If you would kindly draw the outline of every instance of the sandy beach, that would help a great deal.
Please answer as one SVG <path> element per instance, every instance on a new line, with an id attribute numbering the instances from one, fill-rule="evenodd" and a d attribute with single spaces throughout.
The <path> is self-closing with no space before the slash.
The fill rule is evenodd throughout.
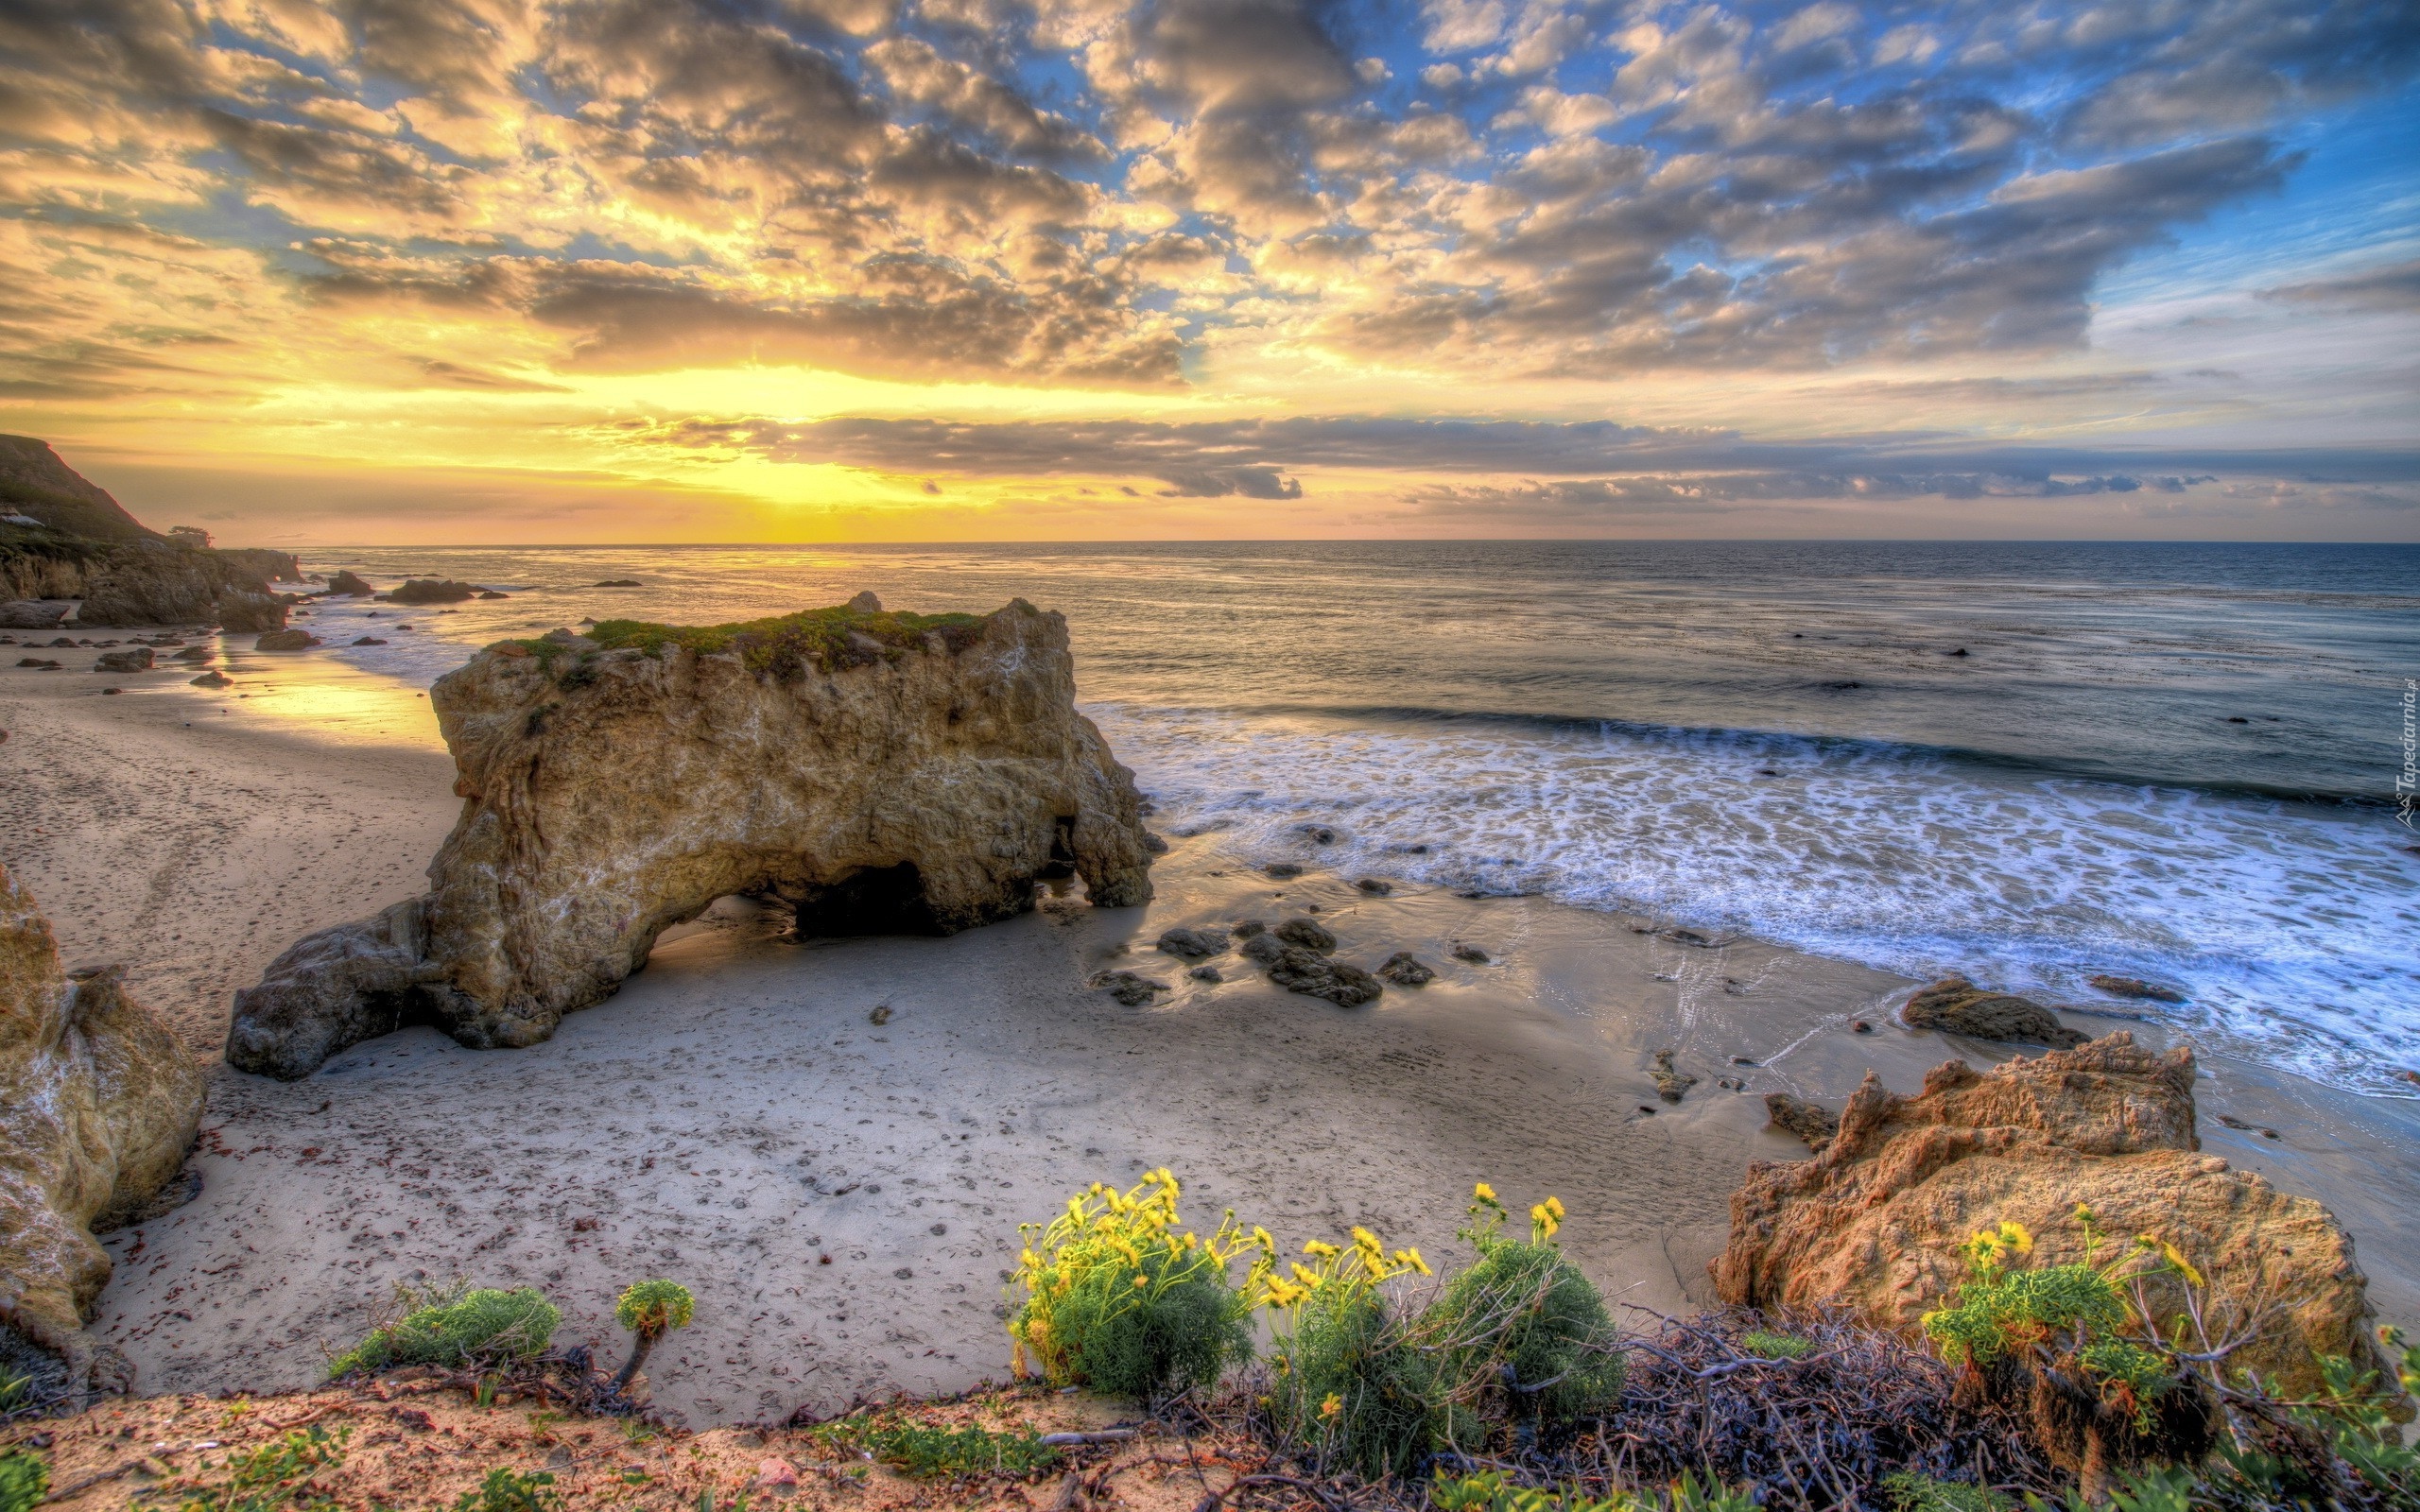
<path id="1" fill-rule="evenodd" d="M 1230 1205 L 1292 1246 L 1357 1224 L 1449 1259 L 1469 1184 L 1484 1178 L 1519 1204 L 1557 1194 L 1572 1211 L 1564 1242 L 1609 1294 L 1666 1313 L 1701 1302 L 1744 1165 L 1804 1153 L 1766 1125 L 1761 1093 L 1784 1090 L 1838 1103 L 1870 1066 L 1902 1091 L 1954 1054 L 1981 1065 L 2011 1051 L 1903 1029 L 1889 1013 L 1903 978 L 1745 939 L 1701 947 L 1660 936 L 1651 920 L 1407 885 L 1379 898 L 1320 872 L 1280 882 L 1242 868 L 1211 833 L 1172 841 L 1150 908 L 1098 912 L 1067 896 L 1025 918 L 947 938 L 791 939 L 786 916 L 732 901 L 665 939 L 644 971 L 532 1050 L 474 1053 L 425 1028 L 361 1044 L 298 1084 L 214 1071 L 194 1204 L 108 1239 L 118 1266 L 95 1327 L 135 1361 L 141 1391 L 302 1387 L 370 1324 L 397 1283 L 539 1284 L 564 1305 L 564 1338 L 612 1341 L 611 1297 L 631 1280 L 666 1274 L 698 1293 L 697 1323 L 658 1355 L 658 1400 L 699 1424 L 767 1419 L 895 1390 L 958 1390 L 1008 1368 L 999 1311 L 1019 1222 L 1046 1219 L 1069 1191 L 1167 1163 L 1188 1183 L 1188 1218 L 1208 1225 Z M 127 964 L 131 991 L 215 1063 L 231 995 L 297 936 L 408 897 L 458 807 L 426 704 L 407 687 L 312 658 L 278 661 L 229 650 L 238 688 L 210 695 L 174 675 L 0 670 L 0 855 L 42 902 L 71 962 Z M 2204 1061 L 2204 1148 L 2328 1203 L 2355 1236 L 2382 1314 L 2420 1321 L 2420 1105 L 2348 1095 L 2256 1066 Z M 1316 909 L 1361 966 L 1409 949 L 1441 975 L 1357 1011 L 1278 991 L 1231 955 L 1230 982 L 1200 983 L 1150 944 L 1164 930 Z M 1127 1008 L 1084 983 L 1107 967 L 1168 984 L 1152 1005 Z M 1677 1108 L 1658 1101 L 1649 1066 L 1662 1048 L 1700 1080 Z M 2076 1012 L 2068 1022 L 2093 1032 L 2141 1025 Z M 1482 948 L 1486 965 L 1451 958 L 1456 942 Z"/>

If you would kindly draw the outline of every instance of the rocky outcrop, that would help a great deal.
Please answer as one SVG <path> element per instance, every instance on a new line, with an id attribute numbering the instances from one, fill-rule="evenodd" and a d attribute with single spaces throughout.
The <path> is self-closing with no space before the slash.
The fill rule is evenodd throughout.
<path id="1" fill-rule="evenodd" d="M 383 601 L 410 605 L 462 602 L 476 597 L 481 591 L 476 585 L 449 580 L 424 579 L 407 579 L 387 594 L 379 595 Z"/>
<path id="2" fill-rule="evenodd" d="M 2259 1341 L 2228 1362 L 2257 1370 L 2290 1396 L 2319 1388 L 2318 1355 L 2342 1355 L 2377 1367 L 2365 1286 L 2349 1237 L 2319 1203 L 2281 1194 L 2261 1177 L 2198 1151 L 2190 1050 L 2151 1054 L 2122 1031 L 2075 1049 L 2011 1061 L 1981 1074 L 1956 1060 L 1932 1071 L 1916 1097 L 1891 1094 L 1871 1074 L 1841 1112 L 1833 1139 L 1808 1160 L 1755 1163 L 1733 1198 L 1730 1246 L 1712 1266 L 1718 1297 L 1725 1303 L 1790 1308 L 1841 1304 L 1877 1325 L 1918 1335 L 1923 1314 L 1945 1303 L 1965 1274 L 1957 1247 L 1979 1228 L 2014 1219 L 2033 1234 L 2039 1266 L 2083 1259 L 2085 1236 L 2071 1215 L 2083 1203 L 2121 1244 L 2141 1233 L 2173 1244 L 2206 1278 L 2214 1315 L 2246 1317 L 2275 1309 Z"/>
<path id="3" fill-rule="evenodd" d="M 1962 1035 L 1971 1039 L 2042 1045 L 2066 1050 L 2084 1043 L 2088 1037 L 2063 1024 L 2050 1010 L 2023 997 L 1981 989 L 1962 975 L 1953 974 L 1912 993 L 1901 1010 L 1902 1021 L 1910 1026 Z"/>
<path id="4" fill-rule="evenodd" d="M 229 633 L 272 632 L 285 628 L 289 601 L 276 594 L 234 592 L 221 596 L 216 607 L 216 617 L 221 628 Z"/>
<path id="5" fill-rule="evenodd" d="M 433 863 L 427 896 L 295 945 L 237 998 L 227 1057 L 238 1068 L 285 1077 L 305 1075 L 337 1049 L 411 1021 L 433 1022 L 470 1046 L 524 1046 L 548 1038 L 565 1013 L 601 1000 L 645 960 L 659 933 L 729 894 L 776 897 L 795 905 L 804 934 L 883 929 L 953 932 L 1030 909 L 1038 879 L 1080 873 L 1098 906 L 1148 902 L 1150 851 L 1132 778 L 1076 708 L 1065 622 L 1019 600 L 987 617 L 822 611 L 700 631 L 623 624 L 621 639 L 590 649 L 548 640 L 500 643 L 436 683 L 429 696 L 456 762 L 463 813 Z"/>
<path id="6" fill-rule="evenodd" d="M 12 600 L 0 603 L 0 629 L 50 629 L 58 627 L 73 605 L 65 603 L 47 603 L 36 600 Z"/>
<path id="7" fill-rule="evenodd" d="M 350 570 L 340 570 L 329 577 L 322 592 L 329 596 L 369 597 L 376 592 L 370 584 Z"/>
<path id="8" fill-rule="evenodd" d="M 93 1233 L 139 1215 L 171 1185 L 196 1135 L 203 1102 L 203 1078 L 198 1066 L 158 1020 L 125 996 L 114 970 L 71 976 L 62 970 L 53 936 L 30 896 L 0 868 L 0 1324 L 64 1364 L 65 1384 L 79 1392 L 91 1384 L 95 1366 L 108 1365 L 82 1329 L 84 1315 L 112 1272 L 111 1261 Z"/>
<path id="9" fill-rule="evenodd" d="M 62 535 L 98 541 L 130 541 L 163 539 L 140 524 L 108 492 L 72 470 L 44 440 L 28 437 L 0 434 L 0 501 L 9 512 L 34 519 Z"/>

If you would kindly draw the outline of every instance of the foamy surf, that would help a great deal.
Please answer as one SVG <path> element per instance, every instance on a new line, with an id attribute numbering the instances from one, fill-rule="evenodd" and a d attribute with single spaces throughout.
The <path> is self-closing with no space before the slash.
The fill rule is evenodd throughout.
<path id="1" fill-rule="evenodd" d="M 1476 892 L 1540 894 L 1575 906 L 1645 913 L 1704 929 L 1730 929 L 1924 978 L 1957 970 L 1991 985 L 2175 1023 L 2209 1052 L 2243 1056 L 2367 1092 L 2411 1094 L 2410 1008 L 2420 982 L 2410 942 L 2420 937 L 2420 859 L 2401 850 L 2380 815 L 2188 790 L 2018 775 L 1901 747 L 1756 734 L 1548 727 L 1493 721 L 1415 721 L 1382 727 L 1101 704 L 1089 710 L 1157 803 L 1170 830 L 1219 829 L 1221 843 L 1252 864 L 1288 861 Z M 2098 971 L 2177 985 L 2191 995 L 2183 1005 L 2108 999 L 2082 980 Z"/>

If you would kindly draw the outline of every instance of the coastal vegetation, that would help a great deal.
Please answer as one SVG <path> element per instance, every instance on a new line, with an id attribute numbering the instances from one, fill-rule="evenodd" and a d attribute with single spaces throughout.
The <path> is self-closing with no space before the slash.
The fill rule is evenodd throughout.
<path id="1" fill-rule="evenodd" d="M 403 1315 L 372 1330 L 360 1342 L 330 1362 L 330 1379 L 357 1373 L 370 1374 L 405 1366 L 423 1365 L 452 1367 L 488 1366 L 534 1357 L 545 1349 L 562 1316 L 557 1306 L 532 1288 L 424 1290 L 399 1286 L 396 1296 Z"/>
<path id="2" fill-rule="evenodd" d="M 580 637 L 593 646 L 542 637 L 501 642 L 537 658 L 550 660 L 571 650 L 638 650 L 651 656 L 673 650 L 706 655 L 735 651 L 751 671 L 779 678 L 809 668 L 823 670 L 865 663 L 924 648 L 927 635 L 938 635 L 948 649 L 960 649 L 977 635 L 984 617 L 966 613 L 927 614 L 858 609 L 845 605 L 715 626 L 678 626 L 630 619 L 602 620 Z"/>

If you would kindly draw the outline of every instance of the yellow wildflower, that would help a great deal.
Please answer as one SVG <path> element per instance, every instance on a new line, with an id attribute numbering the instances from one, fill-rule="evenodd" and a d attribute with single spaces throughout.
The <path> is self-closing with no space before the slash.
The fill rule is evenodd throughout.
<path id="1" fill-rule="evenodd" d="M 1135 1289 L 1145 1289 L 1149 1283 L 1149 1279 L 1146 1274 L 1139 1272 L 1132 1277 L 1132 1283 Z"/>
<path id="2" fill-rule="evenodd" d="M 2161 1247 L 2164 1257 L 2189 1286 L 2200 1287 L 2206 1285 L 2204 1278 L 2186 1258 L 2181 1251 L 2173 1243 L 2162 1241 Z"/>
<path id="3" fill-rule="evenodd" d="M 1324 1418 L 1332 1420 L 1341 1414 L 1342 1404 L 1340 1395 L 1332 1392 L 1324 1400 L 1320 1409 L 1321 1416 Z"/>
<path id="4" fill-rule="evenodd" d="M 1498 1200 L 1495 1192 L 1488 1183 L 1482 1181 L 1476 1184 L 1473 1194 L 1476 1199 L 1482 1202 L 1495 1202 Z"/>
<path id="5" fill-rule="evenodd" d="M 1337 1256 L 1340 1252 L 1336 1246 L 1322 1241 L 1314 1240 L 1306 1242 L 1304 1247 L 1305 1252 L 1323 1259 Z"/>

